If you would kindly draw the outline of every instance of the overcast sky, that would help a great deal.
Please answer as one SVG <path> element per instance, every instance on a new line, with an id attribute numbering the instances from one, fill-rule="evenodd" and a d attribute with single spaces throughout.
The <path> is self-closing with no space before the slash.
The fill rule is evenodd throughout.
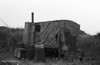
<path id="1" fill-rule="evenodd" d="M 85 31 L 86 33 L 93 34 L 91 35 L 98 33 L 96 32 L 100 32 L 100 0 L 0 0 L 0 18 L 1 19 L 5 22 L 6 22 L 7 25 L 11 27 L 22 27 L 20 28 L 24 27 L 25 22 L 31 21 L 31 12 L 34 12 L 35 14 L 35 22 L 46 21 L 53 20 L 57 20 L 62 19 L 71 20 L 76 22 L 81 25 L 81 30 Z M 0 25 L 0 26 L 4 26 L 5 25 L 0 19 Z"/>

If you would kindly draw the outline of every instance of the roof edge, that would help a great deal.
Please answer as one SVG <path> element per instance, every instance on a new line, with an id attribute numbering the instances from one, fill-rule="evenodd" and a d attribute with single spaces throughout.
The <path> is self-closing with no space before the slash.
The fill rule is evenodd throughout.
<path id="1" fill-rule="evenodd" d="M 54 20 L 46 21 L 34 22 L 37 23 L 42 23 L 53 22 L 61 22 L 66 21 L 71 22 L 75 24 L 79 25 L 79 24 L 71 20 L 59 19 L 61 20 Z"/>

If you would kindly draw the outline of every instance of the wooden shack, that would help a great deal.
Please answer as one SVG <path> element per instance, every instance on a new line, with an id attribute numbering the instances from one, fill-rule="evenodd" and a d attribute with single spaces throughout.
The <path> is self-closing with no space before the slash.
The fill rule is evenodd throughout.
<path id="1" fill-rule="evenodd" d="M 25 25 L 24 40 L 24 44 L 27 45 L 27 48 L 31 48 L 29 47 L 34 45 L 35 47 L 35 55 L 37 58 L 44 57 L 45 57 L 45 52 L 44 48 L 55 48 L 59 50 L 62 50 L 63 46 L 64 48 L 65 46 L 69 48 L 69 46 L 71 50 L 75 50 L 74 46 L 75 48 L 76 46 L 76 36 L 77 36 L 81 33 L 79 32 L 80 30 L 80 25 L 72 21 L 68 20 L 53 20 L 55 21 L 50 21 L 40 22 L 32 23 L 26 22 Z M 41 49 L 42 52 L 38 51 Z M 68 50 L 67 48 L 65 49 Z M 39 46 L 40 44 L 40 48 Z"/>

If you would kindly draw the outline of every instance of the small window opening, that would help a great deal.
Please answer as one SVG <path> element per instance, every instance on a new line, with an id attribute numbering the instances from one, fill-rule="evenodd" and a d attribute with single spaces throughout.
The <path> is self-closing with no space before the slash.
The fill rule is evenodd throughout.
<path id="1" fill-rule="evenodd" d="M 40 32 L 41 25 L 37 24 L 36 26 L 35 24 L 35 32 Z"/>

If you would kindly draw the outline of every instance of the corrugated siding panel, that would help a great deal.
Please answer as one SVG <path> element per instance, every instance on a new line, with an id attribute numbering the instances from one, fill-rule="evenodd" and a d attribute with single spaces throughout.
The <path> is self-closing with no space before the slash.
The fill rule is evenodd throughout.
<path id="1" fill-rule="evenodd" d="M 52 31 L 52 28 L 51 28 L 52 26 L 50 25 L 51 23 L 48 23 L 48 26 L 45 27 L 43 28 L 44 30 L 41 31 L 41 38 L 43 42 L 48 36 L 50 34 L 50 31 Z M 45 29 L 44 28 L 45 28 Z M 45 30 L 45 31 L 44 31 Z"/>
<path id="2" fill-rule="evenodd" d="M 47 24 L 50 24 L 46 27 L 45 31 L 42 32 L 41 30 L 41 38 L 43 42 L 48 36 L 48 32 L 50 31 L 50 26 L 51 28 L 50 23 Z M 44 26 L 44 28 L 45 28 L 45 27 Z"/>
<path id="3" fill-rule="evenodd" d="M 58 44 L 59 45 L 56 41 L 57 40 L 51 39 L 53 41 L 46 42 L 45 47 L 54 48 L 58 48 Z"/>
<path id="4" fill-rule="evenodd" d="M 44 44 L 47 44 L 45 46 L 49 45 L 47 46 L 51 47 L 52 46 L 53 47 L 54 46 L 58 47 L 57 46 L 55 39 L 55 35 L 59 33 L 60 29 L 58 27 L 58 23 L 54 22 L 51 22 L 46 29 L 47 29 L 47 30 L 43 32 L 41 31 L 42 32 L 41 35 L 42 39 L 41 37 L 42 41 L 41 39 L 42 42 L 45 41 Z"/>
<path id="5" fill-rule="evenodd" d="M 45 30 L 46 30 L 50 23 L 43 23 L 41 27 L 41 34 L 43 34 Z"/>
<path id="6" fill-rule="evenodd" d="M 50 24 L 48 26 L 46 25 L 48 27 L 43 27 L 46 28 L 44 32 L 40 31 L 42 32 L 41 35 L 41 39 L 42 43 L 44 40 L 45 42 L 44 41 L 45 46 L 54 47 L 58 47 L 58 45 L 59 45 L 55 39 L 55 35 L 57 34 L 61 34 L 61 40 L 64 41 L 65 41 L 64 32 L 65 31 L 70 31 L 67 25 L 65 24 L 67 23 L 61 22 L 52 22 L 47 24 Z M 64 28 L 64 29 L 63 30 L 63 28 Z"/>

